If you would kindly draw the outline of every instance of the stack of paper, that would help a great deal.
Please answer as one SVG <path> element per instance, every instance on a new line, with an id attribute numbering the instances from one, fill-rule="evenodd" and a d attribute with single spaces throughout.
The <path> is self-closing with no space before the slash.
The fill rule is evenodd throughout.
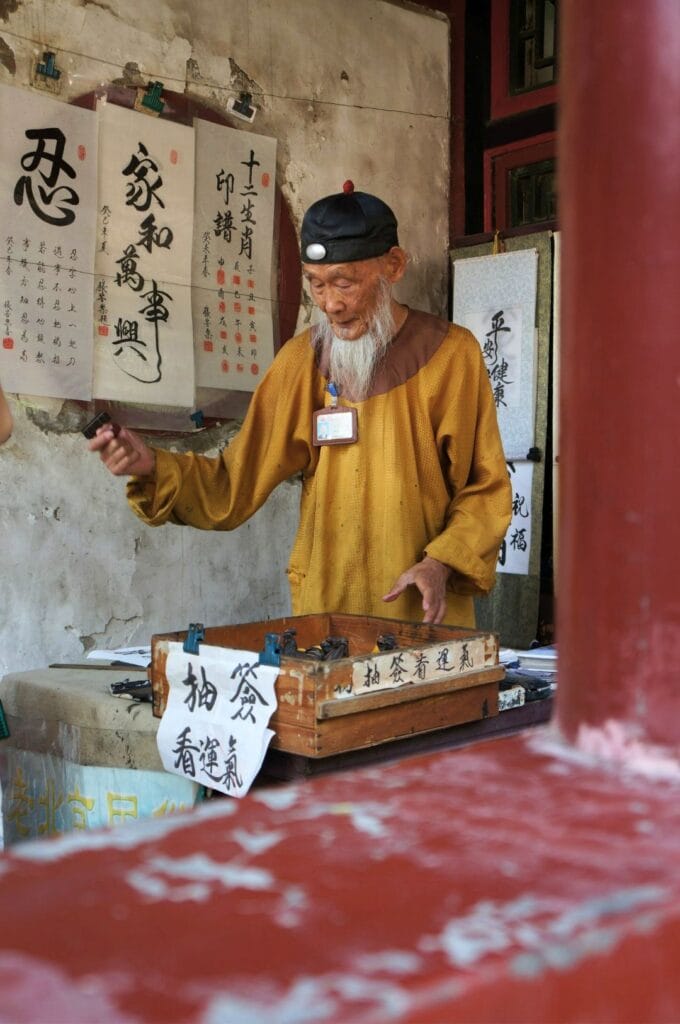
<path id="1" fill-rule="evenodd" d="M 87 653 L 87 659 L 91 660 L 106 661 L 110 663 L 131 665 L 137 667 L 146 668 L 151 662 L 151 646 L 145 647 L 137 647 L 119 648 L 112 650 L 93 650 Z"/>
<path id="2" fill-rule="evenodd" d="M 522 668 L 536 670 L 544 672 L 549 671 L 557 671 L 558 657 L 557 644 L 533 648 L 526 651 L 518 651 L 519 666 Z"/>
<path id="3" fill-rule="evenodd" d="M 556 644 L 552 644 L 523 650 L 519 649 L 501 648 L 499 654 L 499 662 L 509 668 L 511 667 L 543 672 L 556 672 L 558 663 L 558 653 Z"/>

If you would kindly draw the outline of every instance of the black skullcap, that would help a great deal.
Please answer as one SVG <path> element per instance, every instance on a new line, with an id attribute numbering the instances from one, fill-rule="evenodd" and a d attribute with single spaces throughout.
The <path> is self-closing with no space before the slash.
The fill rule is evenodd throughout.
<path id="1" fill-rule="evenodd" d="M 393 212 L 382 200 L 368 193 L 355 192 L 352 181 L 345 181 L 342 193 L 328 196 L 317 201 L 305 213 L 301 229 L 301 257 L 303 263 L 326 264 L 343 263 L 368 259 L 380 256 L 389 251 L 391 247 L 398 246 L 397 221 Z"/>

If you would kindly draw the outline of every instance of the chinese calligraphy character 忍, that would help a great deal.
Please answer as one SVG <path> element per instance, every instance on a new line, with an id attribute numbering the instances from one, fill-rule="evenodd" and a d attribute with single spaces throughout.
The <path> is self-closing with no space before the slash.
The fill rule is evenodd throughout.
<path id="1" fill-rule="evenodd" d="M 79 205 L 80 200 L 76 191 L 69 186 L 56 184 L 62 172 L 71 178 L 76 179 L 76 172 L 63 158 L 66 140 L 62 131 L 56 128 L 28 129 L 25 133 L 27 138 L 37 140 L 36 149 L 25 154 L 21 157 L 21 167 L 28 173 L 19 178 L 14 188 L 14 203 L 21 206 L 25 195 L 33 212 L 42 220 L 53 225 L 64 226 L 71 224 L 75 219 L 75 212 L 67 207 Z M 43 183 L 35 186 L 42 208 L 37 201 L 33 180 L 29 174 L 38 170 Z M 47 208 L 56 203 L 60 216 L 52 216 Z M 47 171 L 40 170 L 40 165 L 45 163 L 49 166 Z M 48 147 L 48 142 L 53 145 L 52 151 Z"/>

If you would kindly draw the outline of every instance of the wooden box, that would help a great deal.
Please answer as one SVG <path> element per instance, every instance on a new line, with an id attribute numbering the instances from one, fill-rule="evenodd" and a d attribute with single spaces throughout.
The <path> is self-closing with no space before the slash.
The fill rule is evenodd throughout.
<path id="1" fill-rule="evenodd" d="M 295 629 L 300 650 L 319 644 L 327 637 L 346 637 L 350 656 L 330 661 L 311 661 L 301 657 L 281 655 L 276 690 L 278 706 L 269 723 L 275 733 L 270 747 L 308 757 L 322 757 L 376 745 L 396 739 L 478 720 L 498 714 L 498 684 L 505 672 L 498 662 L 498 641 L 495 634 L 442 625 L 412 623 L 374 617 L 337 614 L 317 614 L 206 628 L 203 644 L 255 652 L 253 661 L 265 647 L 265 635 Z M 152 636 L 151 675 L 154 715 L 163 715 L 169 688 L 165 672 L 169 643 L 186 640 L 187 631 Z M 395 637 L 397 650 L 377 651 L 377 636 L 388 633 Z"/>

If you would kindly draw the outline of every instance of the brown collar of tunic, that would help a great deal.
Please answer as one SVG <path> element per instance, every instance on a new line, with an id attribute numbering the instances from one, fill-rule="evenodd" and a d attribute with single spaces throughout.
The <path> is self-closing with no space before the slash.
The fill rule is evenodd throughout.
<path id="1" fill-rule="evenodd" d="M 440 318 L 422 311 L 408 309 L 405 321 L 393 339 L 386 353 L 376 372 L 372 386 L 367 398 L 383 394 L 399 386 L 417 374 L 436 352 L 449 331 L 451 325 Z M 316 352 L 316 360 L 319 371 L 327 380 L 329 376 L 330 346 L 327 342 L 321 350 Z M 311 328 L 311 343 L 315 348 L 318 335 L 316 327 Z M 350 394 L 346 393 L 340 396 L 350 401 L 355 401 Z"/>

